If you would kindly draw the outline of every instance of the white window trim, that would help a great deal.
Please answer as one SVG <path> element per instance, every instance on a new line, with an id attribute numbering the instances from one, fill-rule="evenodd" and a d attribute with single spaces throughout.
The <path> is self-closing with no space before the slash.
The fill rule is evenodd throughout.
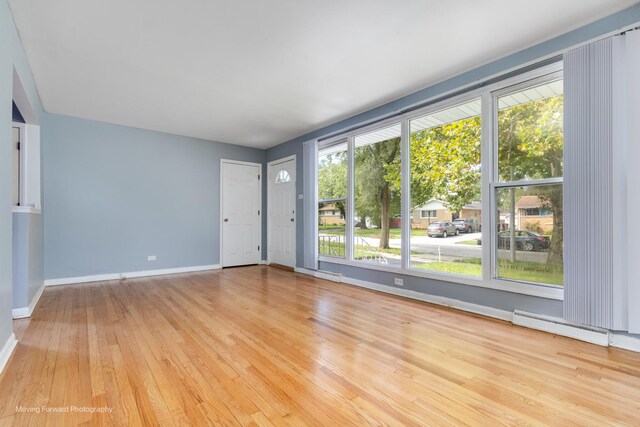
<path id="1" fill-rule="evenodd" d="M 494 255 L 496 244 L 492 237 L 482 248 L 482 269 L 483 273 L 481 278 L 418 270 L 410 268 L 410 237 L 410 228 L 411 212 L 410 207 L 409 120 L 472 100 L 480 98 L 482 103 L 481 116 L 482 123 L 492 122 L 493 126 L 482 126 L 481 160 L 484 166 L 493 173 L 483 173 L 481 179 L 482 211 L 490 213 L 482 218 L 482 230 L 490 230 L 490 235 L 495 237 L 496 223 L 492 214 L 494 206 L 493 190 L 503 186 L 514 186 L 513 182 L 503 183 L 497 181 L 497 152 L 493 139 L 497 124 L 497 105 L 494 107 L 498 94 L 514 92 L 520 88 L 536 84 L 537 80 L 543 81 L 553 79 L 550 74 L 562 74 L 562 62 L 558 62 L 458 95 L 406 113 L 386 118 L 356 129 L 332 136 L 318 142 L 318 150 L 347 139 L 348 163 L 348 178 L 347 215 L 345 231 L 345 258 L 341 258 L 319 255 L 318 261 L 382 271 L 504 291 L 556 300 L 564 300 L 564 290 L 562 286 L 517 281 L 495 277 L 497 272 Z M 352 201 L 354 196 L 354 137 L 358 135 L 382 128 L 398 122 L 402 125 L 401 144 L 401 188 L 402 240 L 401 251 L 402 265 L 397 267 L 375 264 L 364 261 L 353 260 L 353 226 L 354 208 Z M 562 178 L 552 178 L 544 180 L 522 181 L 531 185 L 562 183 Z M 317 174 L 314 178 L 317 192 Z M 316 226 L 315 240 L 318 239 Z"/>
<path id="2" fill-rule="evenodd" d="M 349 227 L 353 225 L 346 218 L 354 218 L 350 212 L 350 197 L 349 176 L 347 177 L 348 184 L 347 193 L 344 198 L 320 199 L 319 196 L 314 207 L 317 211 L 319 203 L 333 203 L 341 201 L 345 201 L 345 212 L 346 214 L 344 219 L 345 223 L 345 257 L 318 254 L 318 261 L 323 257 L 333 260 L 343 260 L 348 257 L 347 250 L 349 244 L 347 243 L 349 231 Z M 320 155 L 320 151 L 329 147 L 344 144 L 346 145 L 346 150 L 349 162 L 350 157 L 349 150 L 349 139 L 343 135 L 339 135 L 325 140 L 321 143 L 318 143 L 316 149 L 316 159 L 319 159 Z M 315 193 L 318 194 L 318 177 L 319 169 L 316 165 L 316 174 L 313 179 L 315 187 Z M 315 232 L 314 236 L 314 240 L 318 242 L 318 226 L 317 221 L 314 227 Z M 318 213 L 318 217 L 325 216 Z M 348 171 L 350 170 L 350 166 L 348 164 Z M 319 242 L 317 244 L 319 249 Z"/>
<path id="3" fill-rule="evenodd" d="M 16 213 L 37 214 L 41 214 L 41 209 L 32 207 L 24 206 L 12 206 L 12 213 Z"/>

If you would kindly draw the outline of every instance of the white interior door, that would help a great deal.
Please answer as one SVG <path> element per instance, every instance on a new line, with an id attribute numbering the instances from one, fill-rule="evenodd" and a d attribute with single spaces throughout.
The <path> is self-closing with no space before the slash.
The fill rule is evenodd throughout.
<path id="1" fill-rule="evenodd" d="M 222 267 L 255 264 L 260 262 L 261 228 L 260 214 L 261 206 L 261 165 L 256 164 L 222 161 L 221 184 L 222 198 L 222 245 Z"/>
<path id="2" fill-rule="evenodd" d="M 268 198 L 269 208 L 269 235 L 268 239 L 269 257 L 269 262 L 291 267 L 295 267 L 296 226 L 295 222 L 296 194 L 295 186 L 296 178 L 296 162 L 294 158 L 281 162 L 274 162 L 269 164 L 269 182 L 268 186 L 269 192 Z"/>

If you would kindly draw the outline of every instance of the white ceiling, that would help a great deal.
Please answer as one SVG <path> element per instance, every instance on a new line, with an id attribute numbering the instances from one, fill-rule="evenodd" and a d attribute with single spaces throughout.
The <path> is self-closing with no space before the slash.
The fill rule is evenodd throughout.
<path id="1" fill-rule="evenodd" d="M 109 0 L 9 0 L 46 111 L 148 129 L 261 148 L 269 147 L 410 93 L 467 70 L 535 44 L 632 5 L 638 0 L 400 0 L 268 0 Z"/>

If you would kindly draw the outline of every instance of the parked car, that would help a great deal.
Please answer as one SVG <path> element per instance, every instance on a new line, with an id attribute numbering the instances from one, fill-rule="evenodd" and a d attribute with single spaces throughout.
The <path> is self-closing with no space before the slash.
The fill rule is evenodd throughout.
<path id="1" fill-rule="evenodd" d="M 458 235 L 459 232 L 455 225 L 450 222 L 437 222 L 430 224 L 427 230 L 428 237 L 434 237 L 439 236 L 445 238 L 450 235 Z"/>
<path id="2" fill-rule="evenodd" d="M 531 231 L 526 231 L 516 230 L 515 240 L 516 242 L 516 250 L 537 251 L 548 249 L 550 245 L 550 241 L 547 237 Z M 506 230 L 498 233 L 498 249 L 510 249 L 510 230 Z M 481 246 L 482 242 L 481 239 L 477 239 L 477 244 Z"/>
<path id="3" fill-rule="evenodd" d="M 548 238 L 537 233 L 529 231 L 516 230 L 515 235 L 516 250 L 533 251 L 541 251 L 549 248 L 550 242 Z M 498 233 L 498 249 L 510 249 L 511 235 L 511 230 L 506 230 Z M 481 245 L 481 239 L 477 239 L 478 245 Z"/>
<path id="4" fill-rule="evenodd" d="M 480 231 L 480 225 L 475 219 L 471 218 L 460 218 L 453 221 L 454 226 L 460 231 L 458 232 L 467 233 L 471 233 L 475 232 Z"/>

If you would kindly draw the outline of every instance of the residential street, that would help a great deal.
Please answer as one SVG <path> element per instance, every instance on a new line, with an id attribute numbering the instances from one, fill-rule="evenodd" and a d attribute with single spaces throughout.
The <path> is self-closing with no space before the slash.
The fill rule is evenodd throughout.
<path id="1" fill-rule="evenodd" d="M 411 251 L 426 255 L 424 261 L 439 259 L 443 261 L 450 261 L 462 258 L 481 258 L 482 247 L 477 245 L 471 245 L 460 243 L 469 240 L 475 241 L 481 237 L 481 233 L 472 233 L 470 234 L 462 234 L 445 238 L 422 236 L 413 236 L 411 239 Z M 517 251 L 517 259 L 521 261 L 530 261 L 534 262 L 545 263 L 547 258 L 547 252 L 535 252 Z M 379 244 L 379 239 L 367 237 L 361 239 L 371 246 L 376 248 Z M 393 248 L 401 248 L 401 239 L 390 239 L 390 246 Z M 501 249 L 499 251 L 501 259 L 510 257 L 510 251 Z M 422 255 L 413 254 L 411 258 L 422 258 Z"/>

